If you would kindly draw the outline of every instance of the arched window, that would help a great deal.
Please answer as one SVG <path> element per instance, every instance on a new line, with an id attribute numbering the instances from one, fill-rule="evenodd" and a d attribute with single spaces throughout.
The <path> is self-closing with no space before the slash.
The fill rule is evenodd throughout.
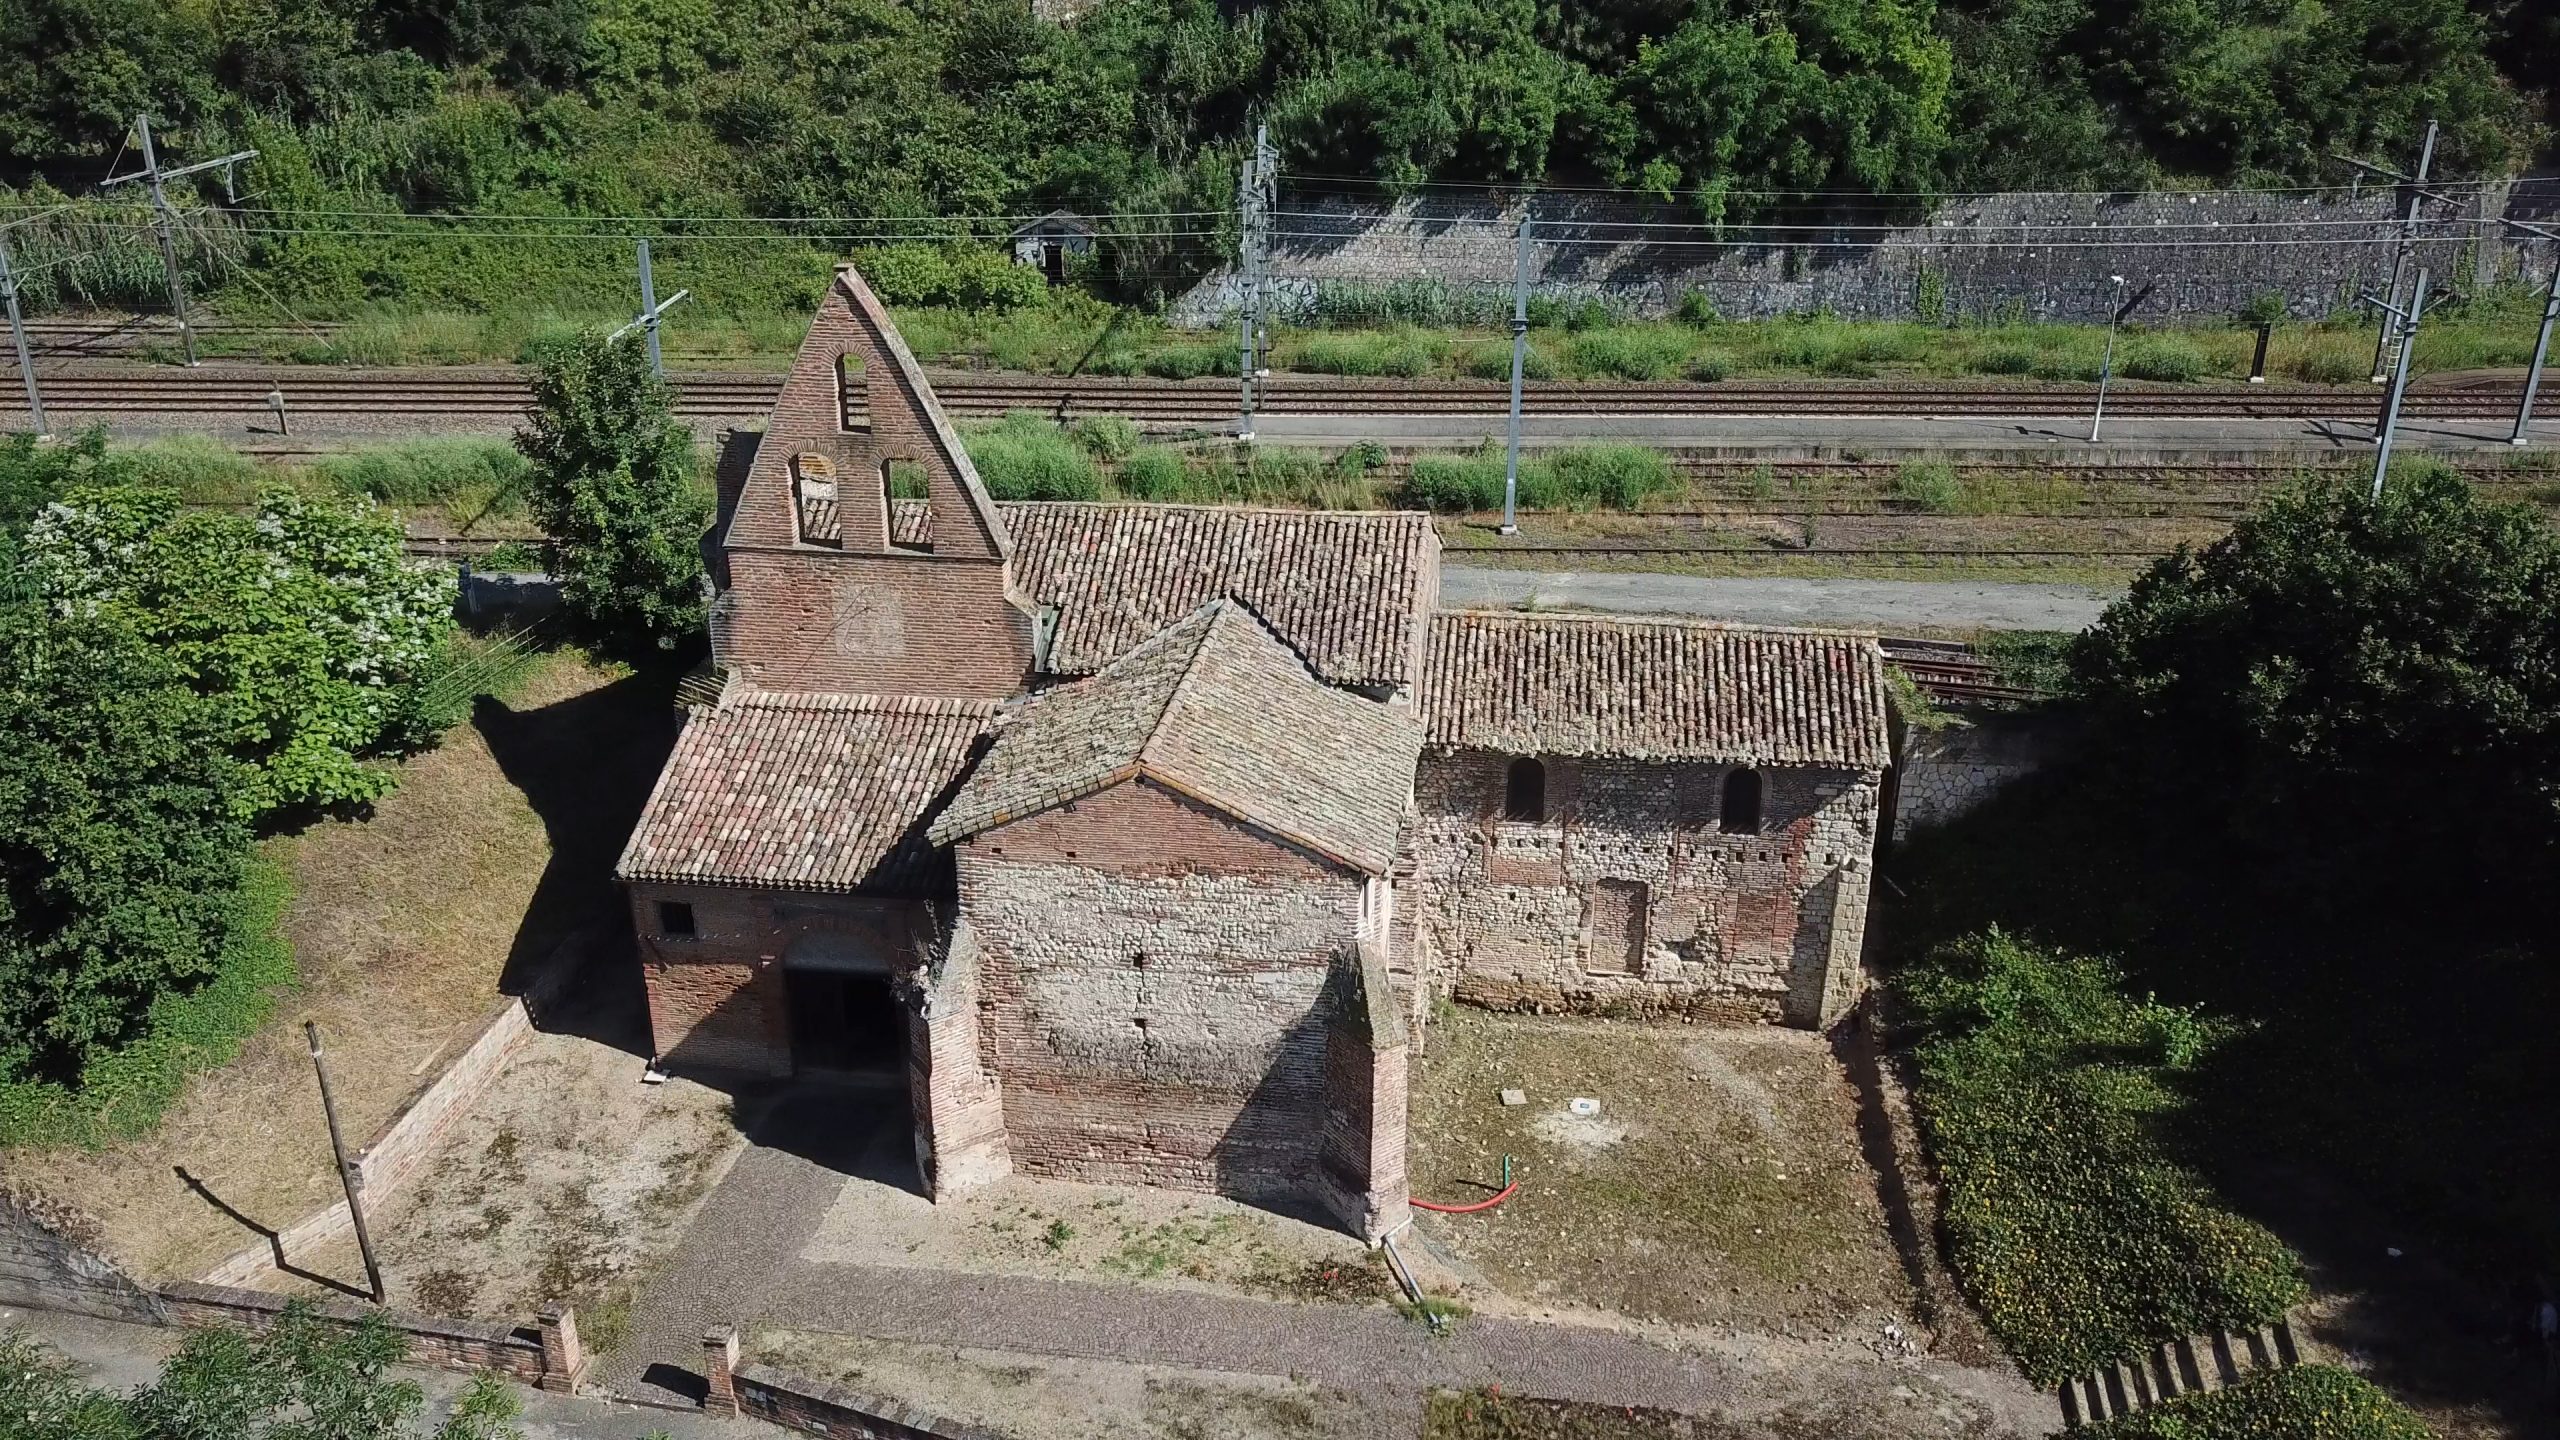
<path id="1" fill-rule="evenodd" d="M 1738 768 L 1728 773 L 1723 786 L 1719 827 L 1722 832 L 1732 834 L 1758 834 L 1762 828 L 1763 786 L 1761 774 L 1754 769 Z"/>
<path id="2" fill-rule="evenodd" d="M 1543 822 L 1546 816 L 1546 775 L 1542 762 L 1533 757 L 1518 757 L 1511 762 L 1507 774 L 1503 818 L 1517 822 Z"/>

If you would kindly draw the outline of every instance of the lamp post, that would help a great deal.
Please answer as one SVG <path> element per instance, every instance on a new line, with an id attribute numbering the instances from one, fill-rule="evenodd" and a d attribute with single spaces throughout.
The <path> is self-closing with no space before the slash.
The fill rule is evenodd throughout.
<path id="1" fill-rule="evenodd" d="M 2101 373 L 2089 441 L 2094 444 L 2098 441 L 2108 387 L 2111 378 L 2112 352 L 2118 323 L 2123 313 L 2122 301 L 2125 278 L 2120 274 L 2109 277 L 2114 288 L 2111 294 L 2108 329 L 2102 359 Z"/>

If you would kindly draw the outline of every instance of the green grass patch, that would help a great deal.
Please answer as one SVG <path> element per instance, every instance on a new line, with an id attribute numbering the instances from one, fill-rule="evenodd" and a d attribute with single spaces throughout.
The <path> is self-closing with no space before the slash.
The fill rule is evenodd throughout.
<path id="1" fill-rule="evenodd" d="M 2343 1369 L 2325 1365 L 2305 1365 L 2253 1375 L 2228 1388 L 2185 1395 L 2136 1414 L 2094 1424 L 2070 1433 L 2082 1440 L 2431 1440 L 2433 1433 L 2419 1417 L 2371 1383 Z"/>
<path id="2" fill-rule="evenodd" d="M 499 439 L 441 438 L 374 447 L 315 460 L 311 468 L 337 491 L 400 506 L 438 505 L 513 514 L 522 511 L 521 489 L 531 470 L 530 464 L 510 443 Z"/>
<path id="3" fill-rule="evenodd" d="M 262 855 L 253 855 L 244 867 L 217 969 L 209 981 L 190 990 L 164 992 L 150 1007 L 141 1036 L 130 1046 L 90 1063 L 76 1085 L 34 1080 L 0 1083 L 0 1147 L 102 1144 L 146 1132 L 183 1093 L 190 1076 L 230 1061 L 245 1038 L 269 1017 L 277 994 L 297 983 L 293 953 L 276 928 L 292 890 L 286 870 Z"/>
<path id="4" fill-rule="evenodd" d="M 988 491 L 998 500 L 1087 501 L 1101 498 L 1103 491 L 1100 474 L 1085 446 L 1043 417 L 1025 412 L 1013 412 L 994 422 L 964 430 L 964 444 Z"/>
<path id="5" fill-rule="evenodd" d="M 2031 947 L 1995 929 L 1943 946 L 1896 978 L 1895 990 L 1917 1030 L 1918 1109 L 1943 1183 L 1943 1223 L 1964 1287 L 2033 1381 L 2049 1386 L 2164 1340 L 2224 1326 L 2241 1327 L 2272 1321 L 2307 1293 L 2299 1260 L 2267 1229 L 2225 1208 L 2206 1182 L 2175 1155 L 2165 1132 L 2185 1106 L 2184 1080 L 2230 1036 L 2231 1028 L 2190 1010 L 2132 997 L 2110 962 Z"/>

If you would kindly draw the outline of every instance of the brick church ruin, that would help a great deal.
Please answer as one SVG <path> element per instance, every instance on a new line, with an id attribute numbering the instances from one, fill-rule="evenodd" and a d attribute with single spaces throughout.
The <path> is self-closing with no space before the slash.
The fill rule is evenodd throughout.
<path id="1" fill-rule="evenodd" d="M 884 309 L 849 267 L 830 286 L 750 467 L 724 491 L 713 541 L 715 701 L 694 709 L 622 857 L 658 1051 L 670 1069 L 772 1077 L 874 1068 L 906 1075 L 921 1171 L 936 1197 L 1013 1172 L 1313 1201 L 1367 1237 L 1403 1220 L 1406 1066 L 1437 996 L 1490 1006 L 1827 1026 L 1854 1000 L 1888 739 L 1882 655 L 1870 635 L 1438 608 L 1438 539 L 1425 515 L 992 501 Z"/>

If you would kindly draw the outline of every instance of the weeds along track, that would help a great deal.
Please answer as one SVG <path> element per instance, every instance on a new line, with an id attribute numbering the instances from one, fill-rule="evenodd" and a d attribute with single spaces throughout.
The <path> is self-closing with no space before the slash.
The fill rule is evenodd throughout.
<path id="1" fill-rule="evenodd" d="M 69 412 L 184 413 L 262 409 L 274 390 L 298 413 L 513 416 L 523 411 L 530 397 L 522 371 L 511 367 L 381 369 L 208 365 L 196 368 L 82 364 L 41 375 L 46 405 Z M 2092 386 L 1954 385 L 1941 383 L 1741 381 L 1667 384 L 1538 382 L 1526 388 L 1525 409 L 1541 416 L 1826 416 L 1945 417 L 2082 415 L 2092 403 Z M 1238 397 L 1232 380 L 1061 379 L 948 370 L 933 377 L 941 401 L 953 414 L 981 418 L 1020 410 L 1064 418 L 1114 414 L 1146 422 L 1217 426 L 1235 417 Z M 2124 387 L 2110 391 L 2109 412 L 2117 417 L 2370 421 L 2380 401 L 2372 387 L 2260 386 Z M 1297 416 L 1476 415 L 1499 421 L 1507 393 L 1496 383 L 1438 381 L 1375 382 L 1292 376 L 1272 379 L 1257 398 L 1260 413 Z M 691 371 L 674 374 L 680 412 L 692 418 L 753 417 L 770 410 L 781 382 L 775 375 Z M 2494 420 L 2512 415 L 2520 389 L 2512 381 L 2476 380 L 2414 385 L 2403 410 L 2410 418 Z M 2560 419 L 2560 385 L 2542 393 L 2535 413 Z M 15 387 L 6 387 L 0 405 L 22 407 Z"/>

